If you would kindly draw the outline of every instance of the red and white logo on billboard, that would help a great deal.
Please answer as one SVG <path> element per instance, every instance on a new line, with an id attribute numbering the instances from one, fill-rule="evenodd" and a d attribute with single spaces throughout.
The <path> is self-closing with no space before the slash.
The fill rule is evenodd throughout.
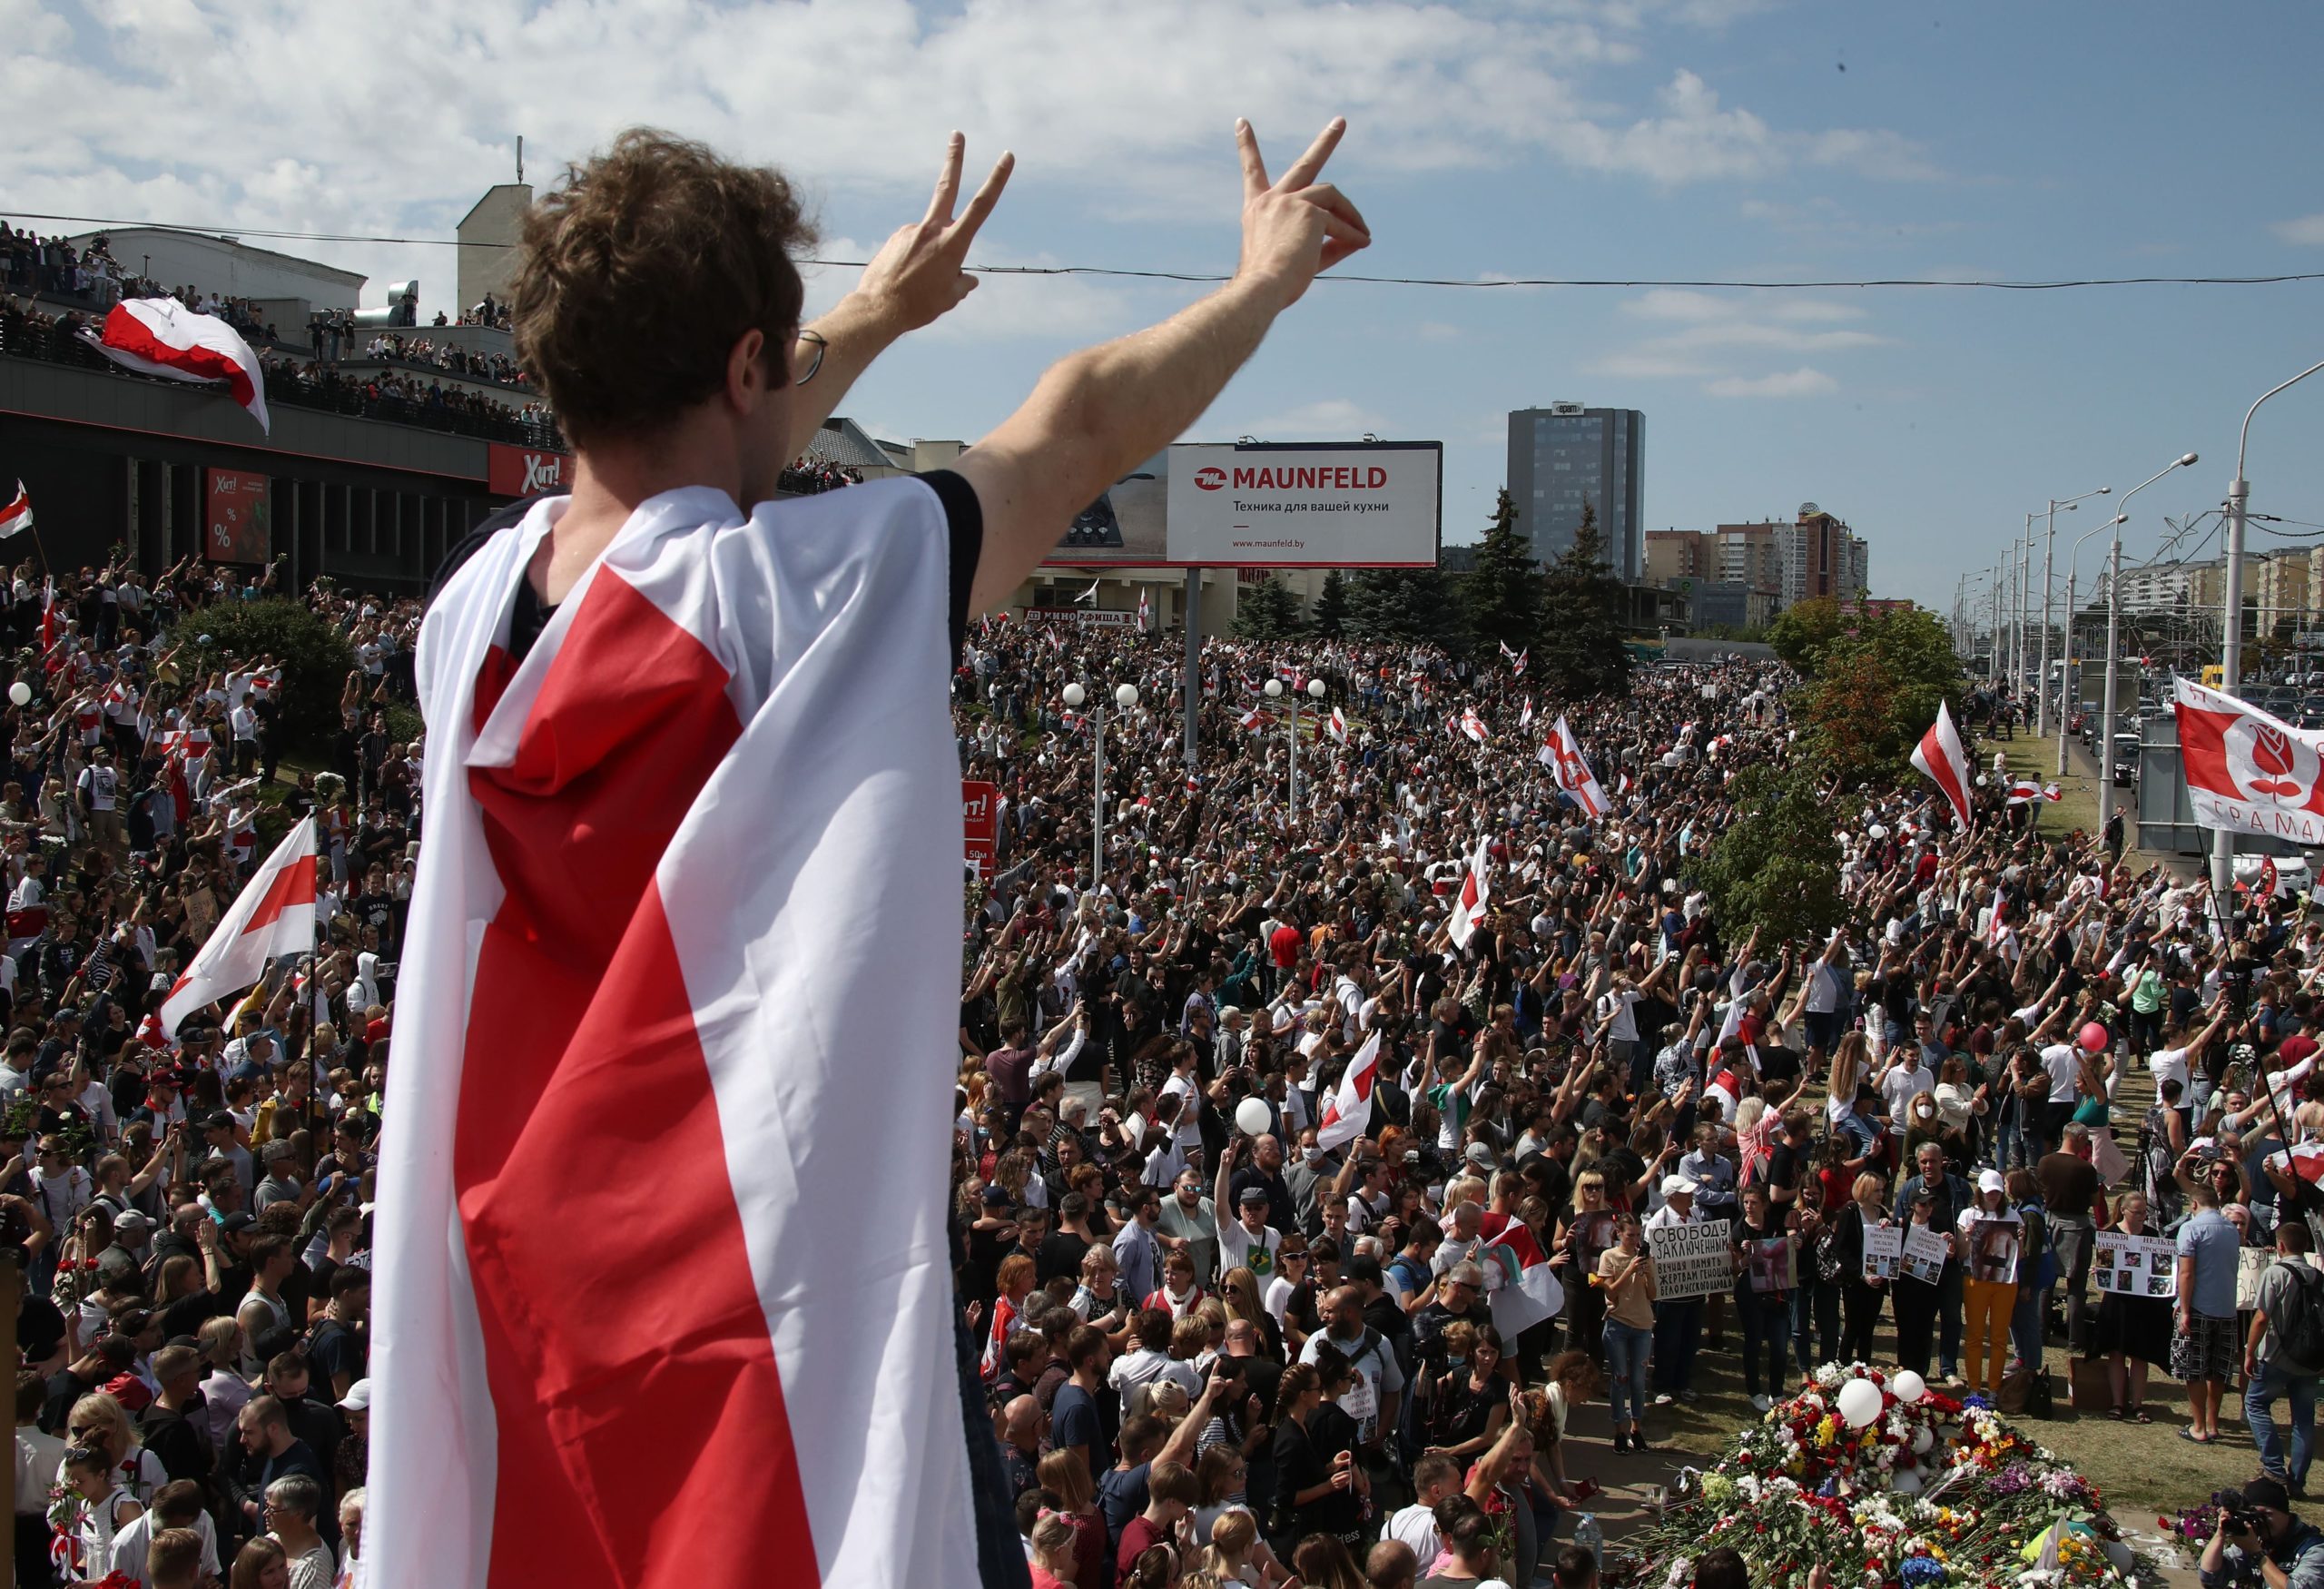
<path id="1" fill-rule="evenodd" d="M 545 449 L 526 449 L 495 442 L 488 447 L 487 486 L 492 493 L 502 496 L 527 497 L 560 491 L 568 485 L 570 458 L 566 454 Z"/>
<path id="2" fill-rule="evenodd" d="M 1194 484 L 1200 489 L 1206 491 L 1216 491 L 1225 488 L 1228 480 L 1227 471 L 1216 466 L 1205 466 L 1196 470 L 1193 477 Z"/>

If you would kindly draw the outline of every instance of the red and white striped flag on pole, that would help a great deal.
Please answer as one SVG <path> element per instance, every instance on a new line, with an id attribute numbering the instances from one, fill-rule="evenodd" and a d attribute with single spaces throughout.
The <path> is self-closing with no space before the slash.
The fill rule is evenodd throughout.
<path id="1" fill-rule="evenodd" d="M 1137 629 L 1141 635 L 1147 633 L 1151 627 L 1151 613 L 1148 593 L 1141 588 L 1137 613 Z"/>
<path id="2" fill-rule="evenodd" d="M 1345 745 L 1348 739 L 1348 727 L 1342 710 L 1335 705 L 1327 722 L 1326 731 L 1334 741 Z"/>
<path id="3" fill-rule="evenodd" d="M 1960 826 L 1965 830 L 1972 824 L 1972 810 L 1968 791 L 1971 784 L 1967 755 L 1949 715 L 1948 706 L 1941 701 L 1936 719 L 1910 756 L 1912 765 L 1934 781 L 1950 805 Z"/>
<path id="4" fill-rule="evenodd" d="M 34 519 L 27 491 L 20 479 L 16 483 L 15 496 L 4 506 L 0 506 L 0 538 L 6 538 L 21 531 L 34 528 Z"/>
<path id="5" fill-rule="evenodd" d="M 1477 1248 L 1473 1257 L 1485 1272 L 1488 1306 L 1497 1333 L 1504 1339 L 1513 1338 L 1528 1327 L 1557 1316 L 1564 1307 L 1564 1289 L 1530 1229 L 1521 1220 L 1502 1216 L 1487 1216 L 1505 1219 L 1505 1224 Z"/>
<path id="6" fill-rule="evenodd" d="M 1448 932 L 1456 948 L 1465 949 L 1490 902 L 1486 872 L 1489 843 L 1482 838 L 1467 866 L 1448 922 Z"/>
<path id="7" fill-rule="evenodd" d="M 42 648 L 44 654 L 53 648 L 55 643 L 57 624 L 54 580 L 53 576 L 44 578 L 40 632 Z"/>
<path id="8" fill-rule="evenodd" d="M 1572 797 L 1586 817 L 1595 820 L 1606 816 L 1610 808 L 1604 793 L 1592 774 L 1562 714 L 1558 716 L 1543 750 L 1561 788 Z"/>
<path id="9" fill-rule="evenodd" d="M 200 384 L 222 383 L 235 401 L 251 412 L 267 433 L 271 429 L 264 396 L 262 368 L 245 339 L 223 320 L 193 311 L 172 298 L 128 300 L 112 307 L 100 333 L 84 327 L 79 335 L 108 358 L 135 371 Z"/>
<path id="10" fill-rule="evenodd" d="M 251 879 L 160 1007 L 162 1031 L 173 1038 L 181 1022 L 195 1010 L 259 982 L 269 960 L 312 952 L 316 925 L 315 823 L 310 815 L 296 825 Z"/>
<path id="11" fill-rule="evenodd" d="M 1459 721 L 1459 728 L 1462 733 L 1478 744 L 1485 744 L 1489 732 L 1472 706 L 1465 708 Z"/>
<path id="12" fill-rule="evenodd" d="M 1325 1101 L 1318 1127 L 1318 1147 L 1327 1152 L 1362 1136 L 1369 1125 L 1380 1042 L 1380 1032 L 1373 1032 L 1352 1059 L 1334 1092 Z"/>

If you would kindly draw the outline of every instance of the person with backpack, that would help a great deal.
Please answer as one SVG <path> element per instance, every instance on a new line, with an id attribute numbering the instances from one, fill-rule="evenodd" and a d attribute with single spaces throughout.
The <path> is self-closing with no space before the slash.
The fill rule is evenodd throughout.
<path id="1" fill-rule="evenodd" d="M 2243 1354 L 2244 1414 L 2264 1472 L 2302 1497 L 2313 1446 L 2318 1377 L 2324 1368 L 2324 1277 L 2308 1262 L 2314 1239 L 2304 1222 L 2295 1219 L 2282 1222 L 2276 1232 L 2276 1259 L 2263 1273 Z M 2291 1430 L 2289 1463 L 2271 1408 L 2279 1395 L 2289 1396 Z"/>

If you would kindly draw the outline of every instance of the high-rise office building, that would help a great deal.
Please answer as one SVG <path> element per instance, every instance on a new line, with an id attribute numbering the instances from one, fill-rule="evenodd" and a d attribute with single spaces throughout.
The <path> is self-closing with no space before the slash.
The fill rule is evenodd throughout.
<path id="1" fill-rule="evenodd" d="M 1585 500 L 1592 505 L 1611 569 L 1623 580 L 1638 583 L 1643 577 L 1644 538 L 1641 502 L 1643 413 L 1638 410 L 1586 408 L 1579 403 L 1562 402 L 1510 412 L 1507 481 L 1518 515 L 1518 529 L 1530 539 L 1535 558 L 1546 563 L 1571 547 Z"/>

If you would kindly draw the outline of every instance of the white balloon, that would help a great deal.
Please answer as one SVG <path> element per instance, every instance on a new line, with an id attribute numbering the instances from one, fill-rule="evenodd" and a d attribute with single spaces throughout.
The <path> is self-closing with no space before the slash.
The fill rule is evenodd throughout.
<path id="1" fill-rule="evenodd" d="M 1935 1443 L 1934 1432 L 1925 1425 L 1915 1429 L 1911 1448 L 1915 1456 L 1924 1455 L 1929 1452 Z"/>
<path id="2" fill-rule="evenodd" d="M 1886 836 L 1886 829 L 1882 824 L 1875 823 L 1870 824 L 1866 830 L 1869 837 L 1876 841 L 1883 839 Z"/>
<path id="3" fill-rule="evenodd" d="M 1265 1102 L 1258 1098 L 1247 1098 L 1237 1106 L 1235 1116 L 1236 1125 L 1246 1136 L 1256 1137 L 1269 1130 L 1272 1121 L 1272 1115 Z"/>
<path id="4" fill-rule="evenodd" d="M 1890 1486 L 1893 1493 L 1900 1495 L 1911 1495 L 1919 1493 L 1924 1487 L 1923 1481 L 1916 1471 L 1904 1470 L 1894 1475 Z"/>
<path id="5" fill-rule="evenodd" d="M 1894 1377 L 1890 1387 L 1900 1402 L 1908 1405 L 1919 1402 L 1926 1393 L 1926 1386 L 1923 1375 L 1906 1368 Z"/>
<path id="6" fill-rule="evenodd" d="M 19 680 L 11 685 L 8 692 L 10 700 L 19 707 L 28 705 L 34 696 L 28 684 Z"/>
<path id="7" fill-rule="evenodd" d="M 1850 1428 L 1862 1428 L 1871 1424 L 1881 1415 L 1883 1400 L 1880 1389 L 1868 1379 L 1855 1378 L 1841 1387 L 1836 1401 L 1837 1410 Z"/>

